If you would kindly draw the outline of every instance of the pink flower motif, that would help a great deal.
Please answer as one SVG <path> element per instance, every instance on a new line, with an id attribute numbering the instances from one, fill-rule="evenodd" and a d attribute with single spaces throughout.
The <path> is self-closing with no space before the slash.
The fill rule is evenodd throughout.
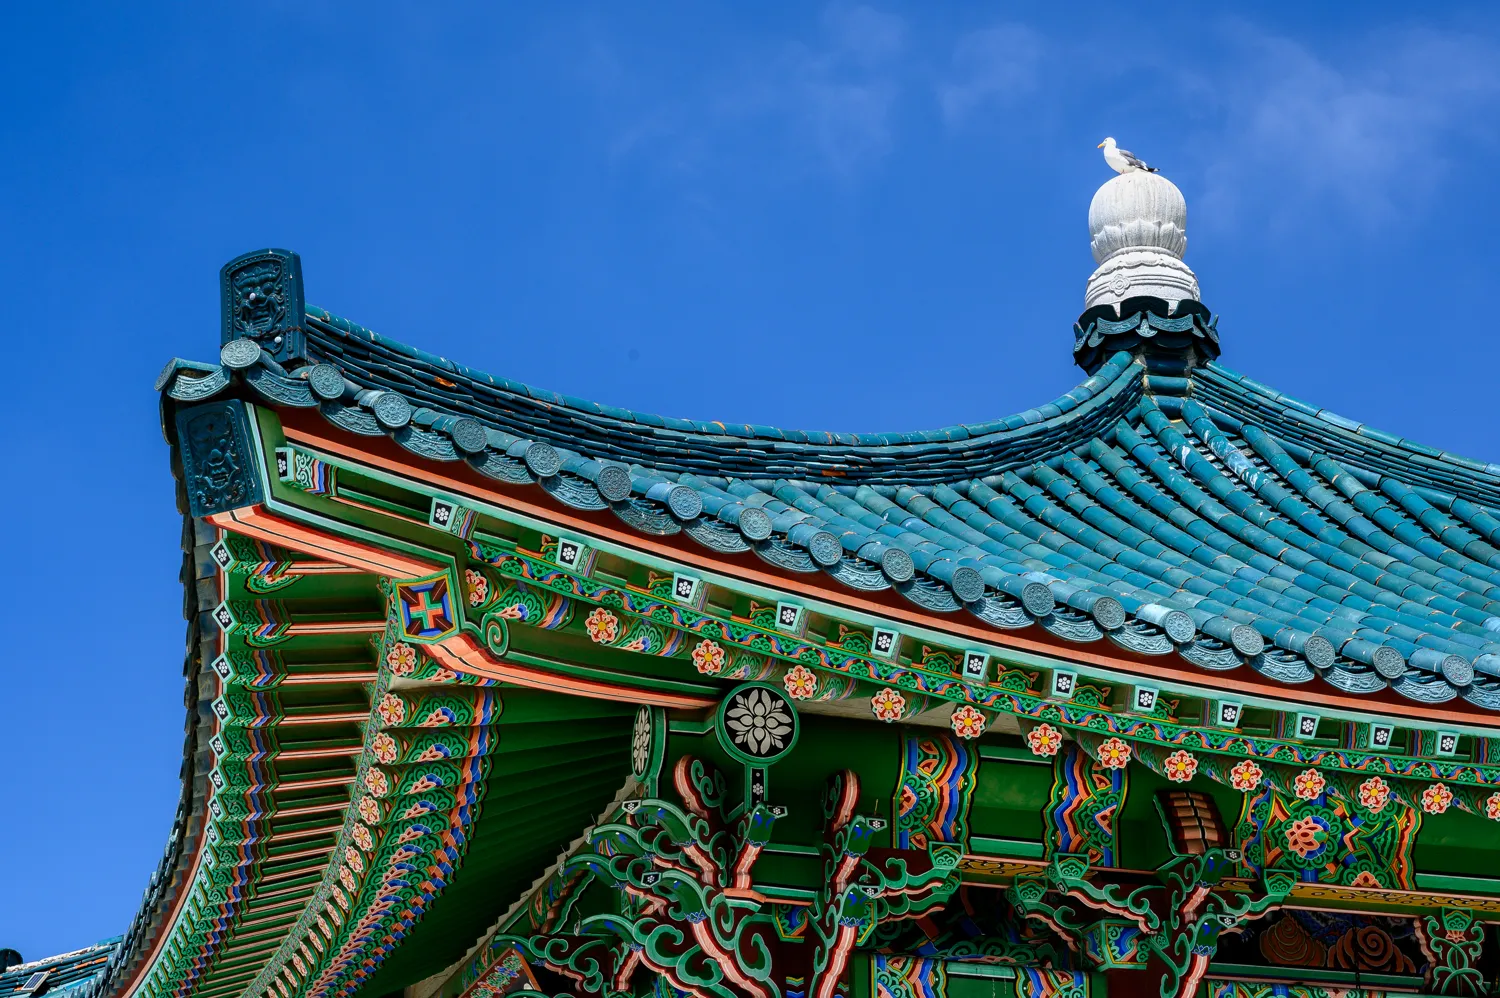
<path id="1" fill-rule="evenodd" d="M 983 714 L 973 706 L 965 704 L 957 708 L 952 714 L 950 720 L 954 733 L 959 737 L 966 739 L 978 738 L 984 731 L 986 722 Z"/>
<path id="2" fill-rule="evenodd" d="M 386 796 L 390 788 L 389 779 L 385 772 L 375 767 L 372 767 L 365 772 L 364 779 L 365 787 L 374 797 L 379 798 Z"/>
<path id="3" fill-rule="evenodd" d="M 411 645 L 404 642 L 397 642 L 390 647 L 385 656 L 387 664 L 393 674 L 398 677 L 405 677 L 411 675 L 415 670 L 417 659 L 417 652 Z"/>
<path id="4" fill-rule="evenodd" d="M 1380 776 L 1373 776 L 1360 784 L 1358 791 L 1358 797 L 1360 804 L 1372 812 L 1377 813 L 1383 809 L 1389 801 L 1391 796 L 1391 788 Z"/>
<path id="5" fill-rule="evenodd" d="M 1285 828 L 1285 837 L 1289 848 L 1303 858 L 1321 850 L 1328 839 L 1328 828 L 1323 822 L 1313 817 L 1309 816 L 1297 819 Z"/>
<path id="6" fill-rule="evenodd" d="M 373 837 L 369 828 L 362 824 L 357 823 L 353 826 L 352 833 L 353 840 L 358 847 L 365 851 L 371 851 L 373 848 Z"/>
<path id="7" fill-rule="evenodd" d="M 1500 821 L 1500 792 L 1494 792 L 1486 800 L 1486 815 L 1492 820 Z"/>
<path id="8" fill-rule="evenodd" d="M 345 861 L 348 867 L 357 874 L 363 872 L 364 868 L 364 862 L 363 857 L 357 850 L 352 847 L 346 847 L 345 852 Z"/>
<path id="9" fill-rule="evenodd" d="M 817 681 L 815 674 L 803 665 L 797 664 L 787 671 L 783 679 L 784 686 L 789 696 L 794 699 L 803 700 L 810 699 L 816 691 Z"/>
<path id="10" fill-rule="evenodd" d="M 726 663 L 726 654 L 722 646 L 710 639 L 703 639 L 693 649 L 691 655 L 693 662 L 698 672 L 707 675 L 716 675 L 722 671 Z"/>
<path id="11" fill-rule="evenodd" d="M 1320 773 L 1313 769 L 1307 769 L 1298 774 L 1294 779 L 1293 786 L 1295 796 L 1303 800 L 1313 800 L 1322 794 L 1326 787 L 1326 780 Z"/>
<path id="12" fill-rule="evenodd" d="M 381 811 L 378 804 L 374 798 L 367 796 L 362 796 L 357 806 L 359 815 L 364 822 L 371 825 L 379 824 L 382 817 Z"/>
<path id="13" fill-rule="evenodd" d="M 485 602 L 488 596 L 487 580 L 482 573 L 468 568 L 465 572 L 465 579 L 469 590 L 468 601 L 470 606 L 479 606 Z"/>
<path id="14" fill-rule="evenodd" d="M 1435 783 L 1428 786 L 1423 792 L 1421 798 L 1421 804 L 1424 812 L 1435 815 L 1445 813 L 1454 800 L 1454 793 L 1443 783 Z"/>
<path id="15" fill-rule="evenodd" d="M 1034 755 L 1042 757 L 1051 757 L 1057 755 L 1063 745 L 1063 735 L 1058 729 L 1049 723 L 1044 722 L 1031 730 L 1026 737 L 1029 748 Z"/>
<path id="16" fill-rule="evenodd" d="M 339 870 L 339 880 L 348 891 L 353 892 L 357 889 L 357 882 L 354 876 L 347 867 L 341 866 Z"/>
<path id="17" fill-rule="evenodd" d="M 1164 768 L 1166 777 L 1172 782 L 1183 783 L 1189 782 L 1196 773 L 1198 766 L 1198 759 L 1186 750 L 1177 750 L 1166 758 Z"/>
<path id="18" fill-rule="evenodd" d="M 385 764 L 390 764 L 395 762 L 399 751 L 398 746 L 394 738 L 384 731 L 378 733 L 372 741 L 372 752 L 378 761 Z"/>
<path id="19" fill-rule="evenodd" d="M 1111 737 L 1101 744 L 1098 751 L 1098 760 L 1100 764 L 1109 769 L 1125 769 L 1133 754 L 1132 748 L 1128 743 L 1117 737 Z"/>
<path id="20" fill-rule="evenodd" d="M 1230 771 L 1231 785 L 1237 790 L 1248 792 L 1259 786 L 1264 775 L 1260 766 L 1252 760 L 1246 759 L 1236 764 Z"/>
<path id="21" fill-rule="evenodd" d="M 456 716 L 451 708 L 440 706 L 430 711 L 417 725 L 421 727 L 446 727 L 456 723 Z"/>
<path id="22" fill-rule="evenodd" d="M 338 886 L 334 886 L 333 891 L 334 898 L 338 905 L 344 912 L 348 912 L 350 908 L 350 903 L 344 892 Z M 349 886 L 349 890 L 354 890 L 354 886 Z M 350 879 L 352 885 L 352 876 Z M 341 877 L 341 883 L 343 878 Z"/>
<path id="23" fill-rule="evenodd" d="M 594 642 L 604 644 L 612 642 L 617 638 L 619 631 L 619 622 L 615 615 L 602 607 L 596 607 L 588 616 L 585 621 L 585 627 L 589 636 Z"/>
<path id="24" fill-rule="evenodd" d="M 880 690 L 871 699 L 871 708 L 875 717 L 883 721 L 892 722 L 901 718 L 906 708 L 906 699 L 903 694 L 894 689 L 888 687 Z"/>
<path id="25" fill-rule="evenodd" d="M 406 714 L 405 702 L 395 694 L 385 693 L 377 707 L 377 713 L 383 723 L 388 726 L 397 726 L 404 722 Z"/>

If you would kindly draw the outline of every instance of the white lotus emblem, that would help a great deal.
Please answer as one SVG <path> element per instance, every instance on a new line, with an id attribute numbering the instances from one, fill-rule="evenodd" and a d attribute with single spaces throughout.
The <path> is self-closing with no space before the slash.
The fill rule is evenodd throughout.
<path id="1" fill-rule="evenodd" d="M 767 689 L 756 687 L 736 696 L 724 714 L 724 723 L 734 744 L 750 755 L 766 756 L 783 749 L 793 730 L 793 718 L 786 704 Z"/>

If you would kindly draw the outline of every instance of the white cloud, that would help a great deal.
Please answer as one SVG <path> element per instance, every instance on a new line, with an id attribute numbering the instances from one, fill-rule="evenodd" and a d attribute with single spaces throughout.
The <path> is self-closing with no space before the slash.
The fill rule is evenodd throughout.
<path id="1" fill-rule="evenodd" d="M 866 5 L 835 3 L 824 10 L 808 37 L 778 40 L 728 53 L 720 65 L 686 87 L 678 83 L 652 100 L 639 97 L 652 75 L 640 64 L 631 72 L 620 72 L 618 56 L 610 49 L 606 60 L 590 52 L 591 74 L 610 81 L 601 97 L 616 105 L 608 151 L 612 161 L 645 161 L 678 177 L 709 177 L 722 170 L 727 159 L 752 164 L 759 173 L 775 176 L 822 172 L 845 180 L 855 176 L 893 148 L 896 107 L 904 91 L 907 65 L 907 29 L 904 19 Z"/>
<path id="2" fill-rule="evenodd" d="M 959 124 L 986 105 L 1006 103 L 1037 88 L 1043 49 L 1042 38 L 1035 32 L 1022 24 L 1000 24 L 962 36 L 954 47 L 950 75 L 937 85 L 937 95 L 945 120 L 951 125 Z"/>
<path id="3" fill-rule="evenodd" d="M 726 89 L 714 108 L 722 124 L 736 125 L 746 120 L 782 119 L 795 151 L 813 152 L 820 165 L 845 178 L 889 151 L 893 141 L 893 110 L 904 86 L 901 79 L 906 30 L 903 19 L 862 5 L 835 4 L 826 9 L 822 18 L 823 39 L 817 43 L 791 42 Z"/>
<path id="4" fill-rule="evenodd" d="M 886 62 L 901 55 L 905 45 L 906 23 L 898 16 L 884 13 L 863 5 L 849 6 L 836 4 L 825 9 L 822 20 L 826 31 L 831 39 L 833 52 L 870 66 Z"/>
<path id="5" fill-rule="evenodd" d="M 1500 97 L 1500 49 L 1473 36 L 1425 32 L 1377 37 L 1343 53 L 1320 55 L 1302 44 L 1240 26 L 1235 31 L 1242 45 L 1219 71 L 1203 74 L 1189 90 L 1217 105 L 1219 122 L 1205 166 L 1207 202 L 1224 211 L 1243 199 L 1241 191 L 1253 189 L 1282 203 L 1270 205 L 1273 222 L 1283 222 L 1310 197 L 1337 203 L 1367 224 L 1387 218 L 1411 197 L 1422 195 L 1440 181 L 1454 143 L 1477 137 L 1495 139 L 1492 122 Z"/>

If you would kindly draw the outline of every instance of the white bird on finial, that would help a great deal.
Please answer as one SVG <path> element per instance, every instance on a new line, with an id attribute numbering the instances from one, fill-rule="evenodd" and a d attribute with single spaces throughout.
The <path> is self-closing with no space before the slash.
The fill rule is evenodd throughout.
<path id="1" fill-rule="evenodd" d="M 1103 154 L 1107 164 L 1119 174 L 1123 174 L 1139 170 L 1153 173 L 1157 172 L 1156 168 L 1148 165 L 1129 151 L 1118 147 L 1113 137 L 1108 137 L 1096 147 L 1104 150 Z"/>

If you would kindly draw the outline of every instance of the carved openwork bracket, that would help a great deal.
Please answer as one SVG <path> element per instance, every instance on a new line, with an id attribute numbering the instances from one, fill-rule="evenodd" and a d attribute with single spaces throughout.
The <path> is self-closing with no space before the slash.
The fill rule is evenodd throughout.
<path id="1" fill-rule="evenodd" d="M 1239 857 L 1232 850 L 1210 849 L 1200 855 L 1178 855 L 1157 870 L 1154 882 L 1134 887 L 1090 881 L 1088 858 L 1078 854 L 1058 854 L 1042 874 L 1018 878 L 1010 891 L 1010 900 L 1019 912 L 1057 932 L 1096 967 L 1144 967 L 1143 955 L 1157 958 L 1164 967 L 1159 990 L 1162 998 L 1180 998 L 1196 991 L 1222 932 L 1235 930 L 1281 903 L 1293 887 L 1292 875 L 1278 871 L 1267 873 L 1254 893 L 1219 888 Z"/>
<path id="2" fill-rule="evenodd" d="M 958 844 L 932 843 L 927 850 L 871 849 L 874 835 L 884 828 L 884 821 L 855 813 L 860 784 L 854 772 L 846 770 L 831 777 L 824 798 L 825 840 L 821 850 L 824 864 L 823 888 L 809 919 L 814 945 L 808 993 L 812 998 L 830 998 L 855 946 L 880 924 L 914 918 L 946 900 L 959 887 L 958 864 L 963 851 Z"/>
<path id="3" fill-rule="evenodd" d="M 1477 996 L 1486 991 L 1483 975 L 1478 966 L 1483 947 L 1483 928 L 1475 919 L 1474 913 L 1468 909 L 1443 908 L 1438 916 L 1429 915 L 1418 921 L 1419 937 L 1430 958 L 1426 984 L 1431 992 L 1444 995 Z"/>
<path id="4" fill-rule="evenodd" d="M 852 771 L 834 775 L 825 794 L 824 877 L 808 915 L 810 946 L 784 947 L 777 937 L 770 900 L 754 889 L 753 868 L 770 839 L 780 809 L 759 802 L 742 809 L 730 806 L 723 776 L 701 760 L 683 756 L 672 771 L 673 783 L 682 806 L 656 797 L 625 802 L 617 820 L 597 826 L 590 835 L 591 850 L 564 863 L 561 875 L 581 874 L 618 890 L 618 911 L 581 918 L 572 933 L 496 938 L 521 950 L 529 962 L 568 979 L 578 994 L 607 998 L 630 993 L 634 974 L 643 970 L 660 977 L 681 992 L 718 998 L 781 998 L 788 978 L 806 979 L 809 996 L 831 998 L 856 944 L 881 922 L 913 918 L 946 900 L 957 887 L 960 846 L 942 843 L 923 850 L 871 849 L 884 820 L 854 813 L 860 789 Z"/>

